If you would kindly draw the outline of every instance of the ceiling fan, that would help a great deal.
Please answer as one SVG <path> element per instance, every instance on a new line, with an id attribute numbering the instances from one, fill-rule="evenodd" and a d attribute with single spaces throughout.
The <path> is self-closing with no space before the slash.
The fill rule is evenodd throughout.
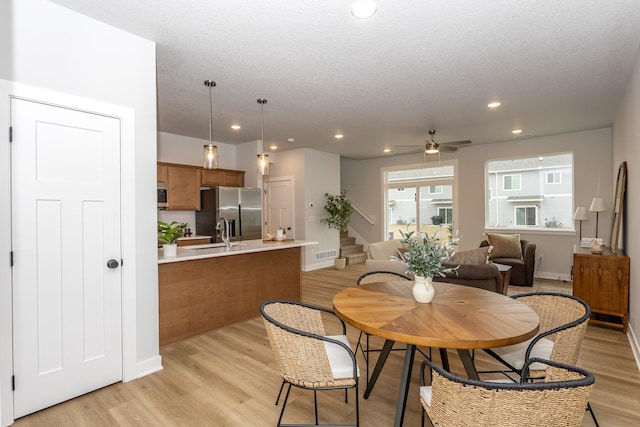
<path id="1" fill-rule="evenodd" d="M 454 141 L 442 143 L 435 143 L 434 137 L 436 130 L 432 129 L 428 131 L 431 139 L 425 140 L 426 144 L 425 143 L 424 150 L 425 154 L 436 154 L 441 151 L 455 152 L 458 148 L 456 146 L 471 144 L 472 140 L 466 140 Z M 395 146 L 398 148 L 414 148 L 420 146 Z"/>

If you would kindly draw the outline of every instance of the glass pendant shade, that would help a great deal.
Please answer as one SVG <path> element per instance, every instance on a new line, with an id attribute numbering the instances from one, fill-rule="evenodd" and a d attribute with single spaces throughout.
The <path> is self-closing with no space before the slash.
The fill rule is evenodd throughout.
<path id="1" fill-rule="evenodd" d="M 218 168 L 218 159 L 217 146 L 211 144 L 207 145 L 204 145 L 204 169 L 214 169 Z"/>
<path id="2" fill-rule="evenodd" d="M 269 175 L 269 155 L 264 153 L 257 155 L 257 173 L 261 175 Z M 261 98 L 257 100 L 257 103 L 261 105 L 261 119 L 262 123 L 261 128 L 261 137 L 260 144 L 262 152 L 264 148 L 264 106 L 267 102 L 267 99 Z"/>
<path id="3" fill-rule="evenodd" d="M 203 167 L 206 169 L 218 169 L 218 160 L 217 146 L 213 145 L 213 119 L 212 96 L 212 88 L 216 86 L 216 82 L 212 80 L 205 80 L 203 84 L 209 88 L 209 102 L 210 106 L 209 125 L 209 144 L 204 146 L 204 163 Z"/>
<path id="4" fill-rule="evenodd" d="M 257 157 L 257 173 L 261 175 L 268 175 L 269 173 L 269 158 L 268 154 L 258 154 Z"/>

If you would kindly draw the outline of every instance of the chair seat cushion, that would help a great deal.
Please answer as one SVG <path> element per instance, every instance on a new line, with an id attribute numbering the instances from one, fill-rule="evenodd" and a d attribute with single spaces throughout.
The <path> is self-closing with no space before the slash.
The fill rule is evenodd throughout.
<path id="1" fill-rule="evenodd" d="M 420 396 L 428 406 L 431 406 L 432 388 L 432 386 L 421 386 L 420 389 Z"/>
<path id="2" fill-rule="evenodd" d="M 344 348 L 334 343 L 323 341 L 331 369 L 332 373 L 334 379 L 342 379 L 353 378 L 353 362 L 351 358 Z M 337 335 L 335 336 L 327 336 L 327 338 L 333 339 L 341 342 L 345 344 L 351 349 L 351 345 L 345 335 Z M 357 372 L 358 378 L 360 374 L 359 366 Z"/>
<path id="3" fill-rule="evenodd" d="M 532 340 L 529 340 L 521 343 L 509 346 L 494 348 L 492 349 L 497 355 L 516 369 L 522 369 L 525 362 L 525 352 Z M 530 353 L 530 357 L 533 358 L 550 359 L 554 344 L 554 342 L 545 338 L 541 338 L 535 345 Z M 546 370 L 546 365 L 537 362 L 530 365 L 530 370 Z"/>

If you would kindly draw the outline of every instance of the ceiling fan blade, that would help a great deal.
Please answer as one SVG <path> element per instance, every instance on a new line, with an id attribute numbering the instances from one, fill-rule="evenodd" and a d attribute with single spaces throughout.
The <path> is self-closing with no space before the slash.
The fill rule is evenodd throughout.
<path id="1" fill-rule="evenodd" d="M 393 146 L 396 148 L 417 148 L 424 147 L 424 143 L 423 145 L 399 145 Z"/>
<path id="2" fill-rule="evenodd" d="M 473 142 L 470 140 L 460 140 L 458 141 L 453 141 L 441 143 L 438 144 L 440 145 L 465 145 L 470 144 Z"/>
<path id="3" fill-rule="evenodd" d="M 442 144 L 439 145 L 439 150 L 445 152 L 443 151 L 450 152 L 454 152 L 458 151 L 458 148 L 444 145 Z"/>

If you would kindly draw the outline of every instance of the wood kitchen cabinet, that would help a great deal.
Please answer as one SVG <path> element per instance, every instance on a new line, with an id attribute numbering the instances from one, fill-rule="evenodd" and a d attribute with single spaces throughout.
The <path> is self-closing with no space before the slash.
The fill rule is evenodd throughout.
<path id="1" fill-rule="evenodd" d="M 620 328 L 624 334 L 627 330 L 628 315 L 629 275 L 630 259 L 627 255 L 614 254 L 606 248 L 602 255 L 592 254 L 589 248 L 583 248 L 576 245 L 573 251 L 573 294 L 587 302 L 591 308 L 592 312 L 591 322 Z"/>
<path id="2" fill-rule="evenodd" d="M 217 186 L 223 186 L 244 187 L 244 178 L 245 172 L 241 171 L 224 169 L 201 169 L 201 179 L 202 185 Z"/>
<path id="3" fill-rule="evenodd" d="M 200 210 L 200 172 L 202 168 L 194 166 L 181 165 L 165 163 L 157 163 L 158 182 L 165 182 L 168 190 L 167 205 L 167 210 Z"/>

